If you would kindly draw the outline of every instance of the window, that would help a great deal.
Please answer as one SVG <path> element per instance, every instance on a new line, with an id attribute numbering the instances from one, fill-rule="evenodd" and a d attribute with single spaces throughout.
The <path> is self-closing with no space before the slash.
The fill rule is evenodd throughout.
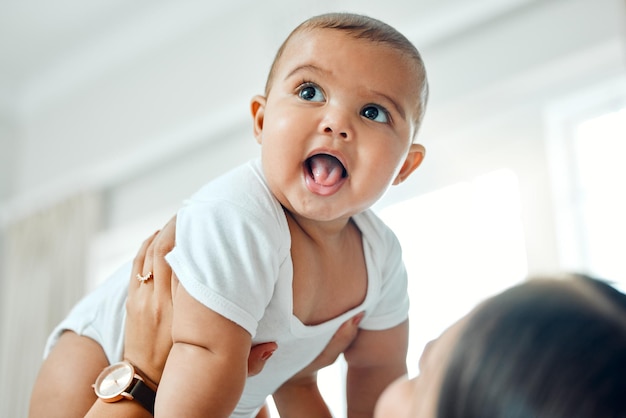
<path id="1" fill-rule="evenodd" d="M 577 181 L 575 202 L 578 206 L 581 226 L 581 245 L 586 269 L 596 275 L 626 284 L 626 268 L 623 263 L 626 249 L 626 105 L 618 110 L 584 120 L 576 126 L 573 144 L 574 150 L 574 165 L 577 175 L 573 180 Z"/>
<path id="2" fill-rule="evenodd" d="M 555 104 L 550 108 L 547 115 L 549 127 L 548 150 L 552 168 L 555 214 L 561 269 L 586 272 L 615 282 L 616 287 L 626 291 L 626 267 L 623 262 L 626 249 L 626 199 L 625 193 L 626 167 L 623 160 L 626 153 L 626 79 L 622 78 L 606 83 Z"/>

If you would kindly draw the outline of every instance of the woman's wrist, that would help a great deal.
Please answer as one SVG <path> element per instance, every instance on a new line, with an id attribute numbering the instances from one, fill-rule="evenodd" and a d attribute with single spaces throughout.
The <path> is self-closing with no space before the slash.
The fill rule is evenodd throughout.
<path id="1" fill-rule="evenodd" d="M 140 377 L 149 388 L 156 392 L 158 388 L 159 382 L 153 378 L 148 374 L 144 370 L 144 369 L 137 366 L 137 363 L 127 358 L 123 359 L 128 362 L 132 365 L 134 369 L 136 374 Z"/>

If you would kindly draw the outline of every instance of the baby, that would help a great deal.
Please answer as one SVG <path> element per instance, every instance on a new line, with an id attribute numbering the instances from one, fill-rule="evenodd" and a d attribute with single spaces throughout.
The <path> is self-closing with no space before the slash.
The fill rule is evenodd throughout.
<path id="1" fill-rule="evenodd" d="M 310 18 L 295 29 L 281 46 L 271 68 L 264 95 L 251 99 L 254 135 L 261 148 L 261 158 L 250 162 L 206 184 L 177 214 L 175 247 L 166 257 L 180 283 L 173 300 L 172 347 L 156 394 L 155 417 L 252 417 L 260 410 L 268 396 L 317 357 L 343 322 L 363 311 L 358 336 L 344 354 L 347 364 L 347 401 L 349 417 L 371 416 L 378 396 L 388 384 L 406 372 L 408 313 L 407 279 L 399 244 L 393 232 L 369 209 L 392 185 L 401 184 L 422 162 L 426 150 L 414 141 L 424 113 L 428 91 L 424 64 L 416 48 L 392 27 L 372 18 L 351 14 L 328 14 Z M 130 266 L 121 270 L 83 300 L 53 332 L 47 350 L 51 349 L 66 330 L 96 341 L 83 349 L 112 363 L 123 359 L 124 303 Z M 247 377 L 247 361 L 251 345 L 276 341 L 278 348 L 259 375 Z M 151 286 L 150 272 L 141 272 L 147 286 Z"/>

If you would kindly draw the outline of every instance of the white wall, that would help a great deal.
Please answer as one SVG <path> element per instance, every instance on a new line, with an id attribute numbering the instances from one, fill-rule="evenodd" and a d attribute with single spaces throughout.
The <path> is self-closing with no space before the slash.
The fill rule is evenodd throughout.
<path id="1" fill-rule="evenodd" d="M 0 113 L 0 198 L 0 202 L 7 202 L 14 193 L 13 189 L 14 185 L 12 181 L 13 177 L 12 174 L 15 169 L 15 161 L 13 157 L 15 154 L 15 147 L 17 134 L 14 121 L 5 116 Z"/>

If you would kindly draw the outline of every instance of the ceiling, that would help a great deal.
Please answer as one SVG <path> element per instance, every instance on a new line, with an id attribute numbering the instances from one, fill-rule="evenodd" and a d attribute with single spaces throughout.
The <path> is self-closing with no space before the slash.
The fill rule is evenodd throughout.
<path id="1" fill-rule="evenodd" d="M 261 2 L 250 0 L 233 0 L 218 2 L 183 0 L 174 2 L 161 0 L 91 0 L 87 2 L 78 0 L 3 0 L 0 4 L 0 113 L 16 118 L 23 112 L 31 111 L 44 102 L 53 102 L 56 97 L 96 76 L 101 72 L 120 65 L 142 51 L 148 50 L 177 37 L 191 28 L 206 24 L 230 27 L 237 24 L 237 16 L 241 13 L 251 14 L 269 22 L 280 21 L 283 16 L 291 28 L 296 15 L 298 21 L 309 15 L 331 10 L 349 10 L 376 16 L 393 25 L 423 47 L 535 0 L 474 0 L 470 3 L 464 0 L 389 0 L 384 2 L 367 0 L 319 0 L 315 2 L 280 0 L 268 0 Z M 267 32 L 276 31 L 275 25 L 267 24 Z M 242 27 L 242 36 L 247 35 Z"/>

